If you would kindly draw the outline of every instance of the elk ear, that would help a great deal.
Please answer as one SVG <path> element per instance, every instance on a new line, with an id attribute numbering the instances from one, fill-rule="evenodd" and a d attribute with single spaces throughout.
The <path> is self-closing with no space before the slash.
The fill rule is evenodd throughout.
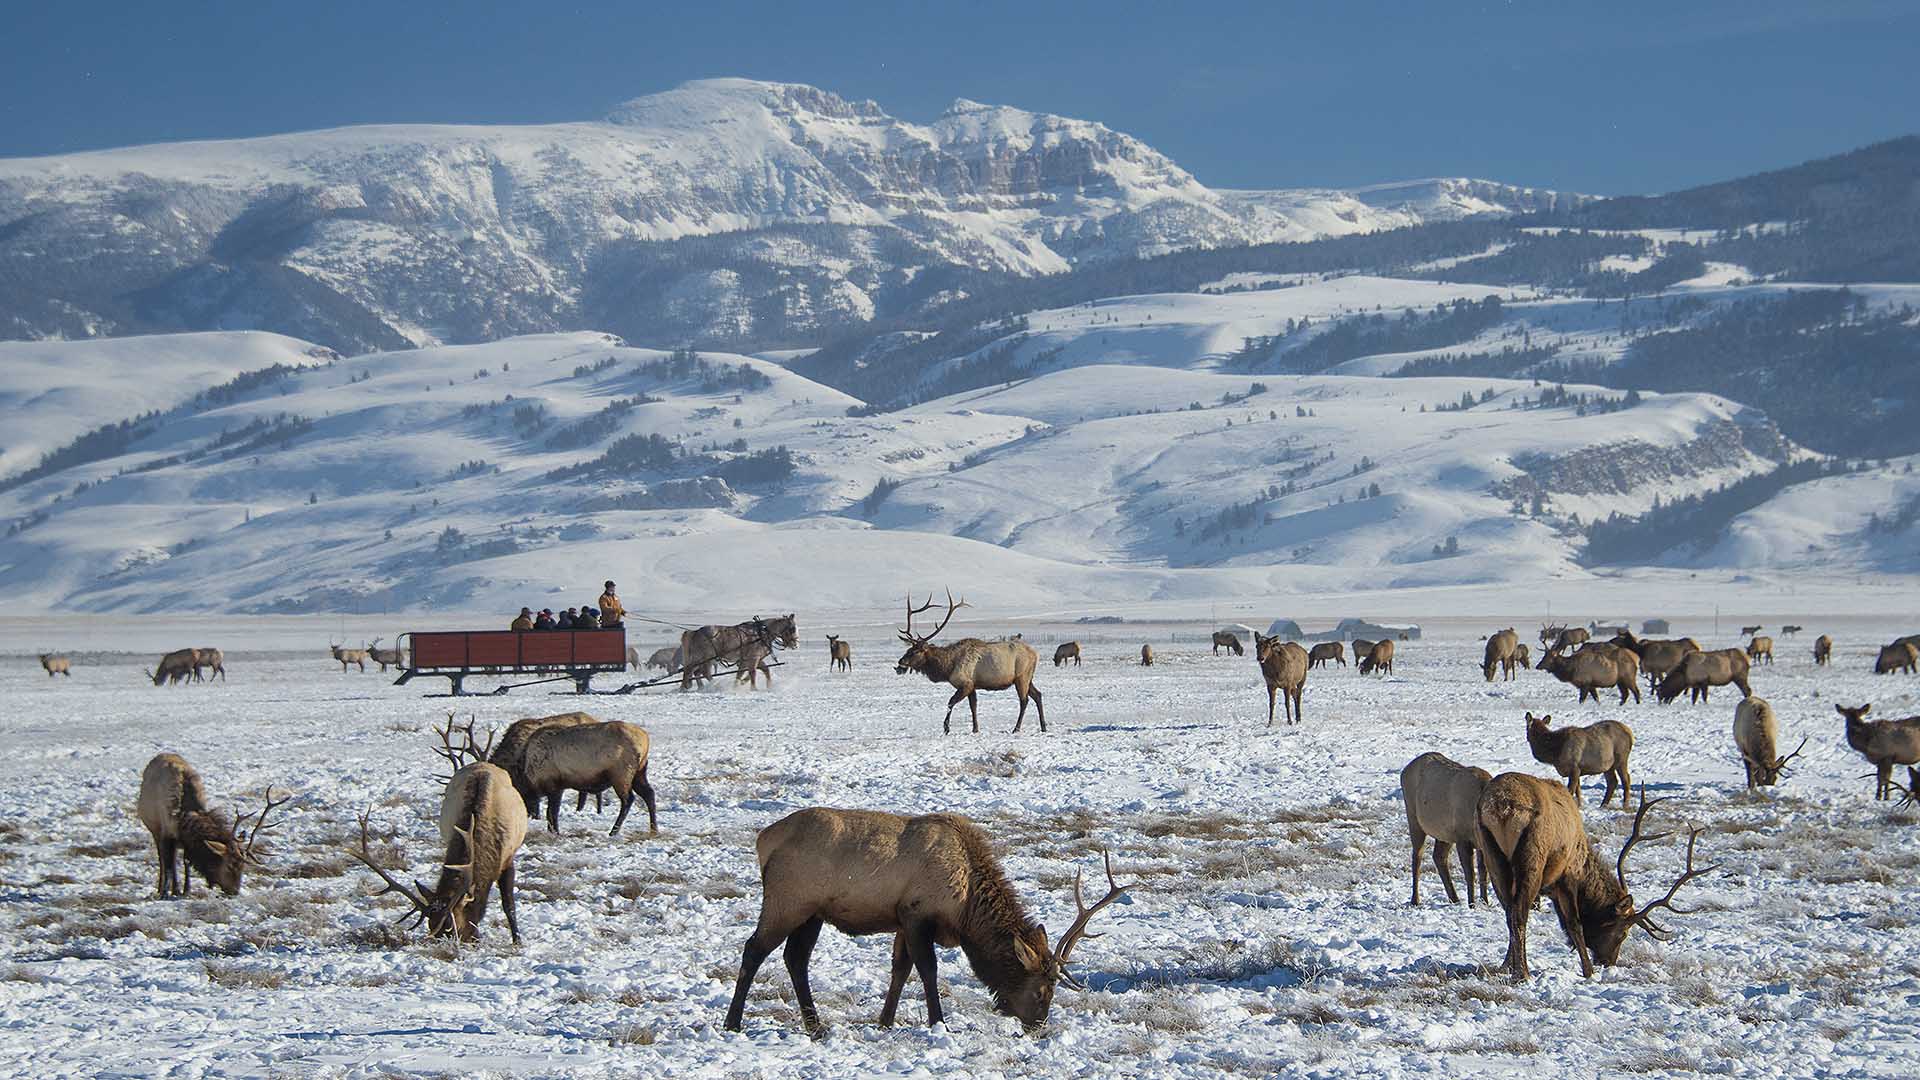
<path id="1" fill-rule="evenodd" d="M 1028 971 L 1038 971 L 1044 968 L 1047 956 L 1041 951 L 1034 948 L 1024 937 L 1016 936 L 1013 940 L 1013 948 L 1016 958 L 1023 968 Z M 1044 937 L 1044 930 L 1040 931 Z"/>
<path id="2" fill-rule="evenodd" d="M 213 840 L 209 840 L 205 842 L 208 849 L 218 857 L 223 858 L 227 855 L 228 845 L 222 842 Z"/>

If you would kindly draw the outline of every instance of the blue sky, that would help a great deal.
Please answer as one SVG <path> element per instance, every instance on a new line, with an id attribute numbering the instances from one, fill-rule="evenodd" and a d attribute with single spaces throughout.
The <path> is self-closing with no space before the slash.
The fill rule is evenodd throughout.
<path id="1" fill-rule="evenodd" d="M 1096 119 L 1145 139 L 1214 187 L 1345 185 L 1431 175 L 1470 175 L 1602 194 L 1667 190 L 1807 160 L 1920 129 L 1920 1 L 1564 3 L 1010 3 L 546 4 L 360 3 L 21 3 L 8 4 L 0 40 L 0 156 L 34 155 L 155 141 L 253 135 L 366 122 L 534 122 L 598 118 L 610 104 L 696 78 L 726 75 L 811 83 L 910 119 L 931 119 L 956 96 Z"/>

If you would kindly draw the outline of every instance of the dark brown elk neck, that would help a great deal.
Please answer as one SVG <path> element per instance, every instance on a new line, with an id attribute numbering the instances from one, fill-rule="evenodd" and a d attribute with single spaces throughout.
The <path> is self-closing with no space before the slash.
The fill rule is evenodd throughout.
<path id="1" fill-rule="evenodd" d="M 1575 728 L 1548 729 L 1529 726 L 1527 733 L 1528 742 L 1536 760 L 1549 763 L 1557 761 L 1564 752 Z"/>
<path id="2" fill-rule="evenodd" d="M 986 644 L 978 639 L 967 638 L 945 645 L 928 644 L 923 647 L 922 662 L 922 671 L 932 682 L 948 682 L 956 675 L 962 661 L 974 648 Z"/>
<path id="3" fill-rule="evenodd" d="M 1583 916 L 1589 917 L 1596 913 L 1609 911 L 1628 893 L 1615 876 L 1612 868 L 1605 863 L 1589 839 L 1585 844 L 1584 860 L 1569 869 L 1565 880 L 1575 895 Z"/>
<path id="4" fill-rule="evenodd" d="M 959 929 L 961 946 L 977 976 L 996 994 L 1011 990 L 1027 976 L 1013 949 L 1012 941 L 1032 931 L 1032 922 L 983 835 L 971 829 L 962 829 L 959 836 L 969 864 L 968 899 Z"/>

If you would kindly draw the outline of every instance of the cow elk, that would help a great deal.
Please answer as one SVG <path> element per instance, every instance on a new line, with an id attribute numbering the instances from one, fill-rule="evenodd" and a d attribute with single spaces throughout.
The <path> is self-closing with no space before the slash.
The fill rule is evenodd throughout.
<path id="1" fill-rule="evenodd" d="M 1353 639 L 1350 643 L 1354 664 L 1359 665 L 1364 663 L 1374 646 L 1375 642 L 1363 639 Z"/>
<path id="2" fill-rule="evenodd" d="M 1081 647 L 1077 641 L 1070 641 L 1058 645 L 1053 655 L 1053 665 L 1057 668 L 1062 666 L 1070 659 L 1075 666 L 1081 666 L 1082 660 L 1082 652 Z"/>
<path id="3" fill-rule="evenodd" d="M 1743 626 L 1740 631 L 1740 636 L 1745 637 L 1750 637 L 1756 634 L 1765 627 L 1761 625 Z"/>
<path id="4" fill-rule="evenodd" d="M 830 670 L 851 671 L 851 650 L 850 643 L 844 640 L 837 635 L 828 635 L 827 639 L 829 646 Z"/>
<path id="5" fill-rule="evenodd" d="M 1489 782 L 1478 806 L 1478 841 L 1508 924 L 1508 950 L 1503 966 L 1516 982 L 1531 978 L 1526 953 L 1527 920 L 1542 893 L 1550 898 L 1567 939 L 1579 958 L 1583 977 L 1591 978 L 1596 960 L 1602 967 L 1615 964 L 1626 938 L 1636 926 L 1658 940 L 1671 940 L 1671 933 L 1651 920 L 1652 913 L 1663 908 L 1677 915 L 1690 913 L 1671 904 L 1681 886 L 1717 867 L 1694 868 L 1694 858 L 1699 829 L 1690 830 L 1685 867 L 1663 897 L 1638 909 L 1624 877 L 1628 854 L 1642 840 L 1657 840 L 1666 834 L 1642 837 L 1642 825 L 1649 810 L 1666 799 L 1647 800 L 1643 792 L 1630 836 L 1623 845 L 1611 875 L 1585 832 L 1578 802 L 1558 784 L 1522 773 L 1504 773 Z"/>
<path id="6" fill-rule="evenodd" d="M 1309 664 L 1309 653 L 1298 644 L 1275 637 L 1263 637 L 1255 633 L 1255 651 L 1269 697 L 1269 728 L 1274 721 L 1276 693 L 1282 698 L 1282 708 L 1290 725 L 1303 720 L 1301 701 Z"/>
<path id="7" fill-rule="evenodd" d="M 1641 672 L 1648 680 L 1649 690 L 1653 690 L 1661 680 L 1682 663 L 1687 655 L 1701 651 L 1698 643 L 1692 638 L 1661 640 L 1639 638 L 1629 630 L 1623 630 L 1612 638 L 1609 644 L 1629 650 L 1638 657 Z"/>
<path id="8" fill-rule="evenodd" d="M 1708 702 L 1711 687 L 1733 684 L 1738 687 L 1744 697 L 1750 697 L 1752 692 L 1748 679 L 1750 672 L 1750 659 L 1742 649 L 1730 648 L 1708 652 L 1691 652 L 1660 682 L 1657 695 L 1662 704 L 1670 703 L 1684 693 L 1689 694 L 1691 703 Z"/>
<path id="9" fill-rule="evenodd" d="M 1773 664 L 1773 639 L 1769 636 L 1759 635 L 1750 639 L 1746 649 L 1750 662 L 1764 660 L 1767 665 Z"/>
<path id="10" fill-rule="evenodd" d="M 1755 696 L 1743 699 L 1737 706 L 1733 727 L 1734 742 L 1745 766 L 1747 790 L 1751 793 L 1758 787 L 1773 787 L 1784 773 L 1786 765 L 1804 749 L 1807 741 L 1804 737 L 1792 755 L 1778 756 L 1778 723 L 1773 709 L 1765 699 Z"/>
<path id="11" fill-rule="evenodd" d="M 1638 658 L 1631 650 L 1604 644 L 1591 644 L 1574 653 L 1547 652 L 1537 666 L 1578 690 L 1577 703 L 1591 699 L 1598 704 L 1600 690 L 1615 689 L 1619 692 L 1619 704 L 1624 704 L 1630 695 L 1637 704 L 1643 699 L 1638 684 Z"/>
<path id="12" fill-rule="evenodd" d="M 1214 631 L 1211 637 L 1213 652 L 1217 654 L 1222 647 L 1226 647 L 1233 656 L 1244 656 L 1244 648 L 1237 635 L 1228 631 Z"/>
<path id="13" fill-rule="evenodd" d="M 1149 644 L 1142 644 L 1140 655 L 1140 662 L 1142 666 L 1152 666 L 1155 658 L 1153 647 Z"/>
<path id="14" fill-rule="evenodd" d="M 1830 635 L 1822 634 L 1816 640 L 1813 647 L 1813 659 L 1816 666 L 1826 666 L 1830 664 L 1833 643 Z"/>
<path id="15" fill-rule="evenodd" d="M 522 798 L 528 817 L 537 813 L 541 797 L 548 797 L 546 818 L 549 831 L 557 833 L 560 798 L 565 791 L 597 792 L 611 788 L 619 799 L 619 810 L 609 835 L 618 834 L 637 796 L 647 807 L 650 834 L 658 832 L 656 794 L 647 777 L 651 739 L 641 727 L 618 721 L 588 723 L 576 722 L 550 723 L 535 728 L 526 736 L 519 773 L 509 777 Z"/>
<path id="16" fill-rule="evenodd" d="M 1517 632 L 1511 627 L 1489 635 L 1483 654 L 1482 672 L 1485 681 L 1490 682 L 1494 680 L 1496 671 L 1503 673 L 1504 678 L 1509 680 L 1514 677 L 1514 665 L 1519 644 Z"/>
<path id="17" fill-rule="evenodd" d="M 1545 643 L 1549 655 L 1564 652 L 1587 644 L 1591 639 L 1591 633 L 1588 629 L 1580 627 L 1562 627 L 1550 643 Z"/>
<path id="18" fill-rule="evenodd" d="M 883 812 L 813 808 L 793 813 L 761 831 L 755 845 L 764 893 L 756 927 L 746 944 L 724 1028 L 739 1031 L 752 980 L 766 957 L 784 941 L 784 956 L 804 1026 L 814 1036 L 824 1032 L 807 978 L 810 956 L 823 925 L 829 924 L 849 935 L 893 933 L 891 979 L 878 1021 L 891 1027 L 908 974 L 917 970 L 925 993 L 930 1027 L 942 1023 L 935 947 L 959 947 L 990 994 L 996 1012 L 1016 1018 L 1030 1032 L 1046 1021 L 1057 983 L 1078 986 L 1067 970 L 1075 948 L 1092 917 L 1126 893 L 1106 859 L 1109 892 L 1089 907 L 1075 875 L 1076 919 L 1050 949 L 1044 928 L 1030 920 L 984 833 L 960 815 L 934 814 L 908 818 Z"/>
<path id="19" fill-rule="evenodd" d="M 1782 626 L 1780 632 L 1782 636 L 1791 637 L 1802 631 L 1805 627 L 1798 625 L 1788 624 Z"/>
<path id="20" fill-rule="evenodd" d="M 39 654 L 39 660 L 40 664 L 49 676 L 62 675 L 71 678 L 71 660 L 67 656 L 58 654 Z"/>
<path id="21" fill-rule="evenodd" d="M 1331 662 L 1336 662 L 1343 667 L 1348 666 L 1343 645 L 1338 642 L 1322 642 L 1314 646 L 1309 652 L 1309 667 L 1322 667 Z"/>
<path id="22" fill-rule="evenodd" d="M 1876 675 L 1902 672 L 1913 674 L 1920 665 L 1920 650 L 1911 642 L 1901 640 L 1880 648 L 1873 671 Z"/>
<path id="23" fill-rule="evenodd" d="M 955 601 L 948 591 L 946 615 L 930 634 L 913 634 L 912 616 L 932 609 L 932 598 L 915 608 L 908 597 L 906 626 L 897 635 L 909 647 L 896 663 L 896 675 L 917 671 L 934 683 L 946 683 L 954 687 L 943 722 L 943 733 L 950 733 L 951 712 L 962 699 L 969 704 L 973 733 L 978 733 L 977 691 L 1014 689 L 1019 700 L 1019 711 L 1013 732 L 1020 732 L 1029 700 L 1034 704 L 1042 733 L 1047 732 L 1042 694 L 1032 683 L 1038 654 L 1019 638 L 989 642 L 969 637 L 945 646 L 931 643 L 965 601 Z"/>
<path id="24" fill-rule="evenodd" d="M 1469 907 L 1475 904 L 1475 858 L 1478 851 L 1477 810 L 1479 799 L 1491 776 L 1485 769 L 1461 765 L 1437 752 L 1427 752 L 1413 759 L 1401 772 L 1401 789 L 1411 842 L 1412 904 L 1418 907 L 1422 852 L 1428 837 L 1434 841 L 1433 861 L 1450 903 L 1459 903 L 1449 864 L 1451 851 L 1457 847 L 1461 853 L 1462 870 Z M 1488 885 L 1482 858 L 1479 886 L 1480 900 L 1485 901 Z"/>
<path id="25" fill-rule="evenodd" d="M 179 755 L 161 752 L 144 768 L 136 812 L 156 843 L 159 865 L 157 892 L 160 898 L 191 895 L 191 874 L 198 870 L 207 884 L 229 895 L 239 894 L 244 867 L 259 864 L 258 844 L 264 832 L 280 824 L 265 820 L 270 812 L 290 801 L 291 797 L 275 800 L 269 786 L 264 805 L 249 834 L 243 840 L 228 821 L 211 808 L 203 783 L 197 771 Z M 176 856 L 183 858 L 187 866 L 181 874 Z"/>
<path id="26" fill-rule="evenodd" d="M 1534 717 L 1529 711 L 1526 715 L 1526 735 L 1530 751 L 1535 760 L 1553 767 L 1566 780 L 1568 789 L 1577 804 L 1580 798 L 1580 784 L 1583 776 L 1604 775 L 1606 787 L 1601 806 L 1605 807 L 1613 798 L 1617 782 L 1621 795 L 1621 809 L 1625 809 L 1632 795 L 1629 761 L 1634 741 L 1633 731 L 1624 724 L 1610 720 L 1583 727 L 1550 728 L 1551 716 Z"/>
<path id="27" fill-rule="evenodd" d="M 409 887 L 377 862 L 370 848 L 369 811 L 359 815 L 360 835 L 357 846 L 342 849 L 385 881 L 386 887 L 372 896 L 399 893 L 411 903 L 415 924 L 424 920 L 429 937 L 451 937 L 457 954 L 460 942 L 476 940 L 491 892 L 497 887 L 512 941 L 519 944 L 515 899 L 515 858 L 525 838 L 528 820 L 506 771 L 483 761 L 460 768 L 445 787 L 439 822 L 444 854 L 440 876 L 432 887 L 417 880 Z"/>
<path id="28" fill-rule="evenodd" d="M 1920 716 L 1894 720 L 1871 721 L 1864 718 L 1872 708 L 1871 703 L 1857 707 L 1835 706 L 1845 721 L 1845 735 L 1848 745 L 1863 756 L 1876 770 L 1876 800 L 1888 799 L 1899 786 L 1892 781 L 1892 770 L 1895 764 L 1908 766 L 1907 798 L 1920 798 L 1920 771 L 1913 767 L 1920 762 Z"/>
<path id="29" fill-rule="evenodd" d="M 673 672 L 680 669 L 681 648 L 677 645 L 663 647 L 654 651 L 645 662 L 646 668 L 655 669 L 667 672 Z"/>
<path id="30" fill-rule="evenodd" d="M 1394 640 L 1386 639 L 1373 644 L 1364 659 L 1359 662 L 1358 671 L 1363 675 L 1374 673 L 1392 674 L 1395 651 Z"/>

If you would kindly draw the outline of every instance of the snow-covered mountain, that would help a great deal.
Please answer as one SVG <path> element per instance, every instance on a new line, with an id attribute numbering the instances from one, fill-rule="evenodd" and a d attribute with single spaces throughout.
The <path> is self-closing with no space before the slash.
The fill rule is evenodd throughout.
<path id="1" fill-rule="evenodd" d="M 600 329 L 643 340 L 790 340 L 851 326 L 966 287 L 970 275 L 1041 275 L 1100 260 L 1274 240 L 1302 240 L 1456 217 L 1537 209 L 1568 197 L 1474 180 L 1425 181 L 1356 191 L 1232 192 L 1211 190 L 1150 146 L 1098 123 L 960 100 L 930 124 L 915 124 L 809 86 L 717 78 L 625 102 L 599 121 L 531 126 L 370 126 L 241 140 L 169 144 L 0 162 L 0 337 L 73 338 L 169 330 L 269 329 L 352 353 L 563 329 Z"/>

